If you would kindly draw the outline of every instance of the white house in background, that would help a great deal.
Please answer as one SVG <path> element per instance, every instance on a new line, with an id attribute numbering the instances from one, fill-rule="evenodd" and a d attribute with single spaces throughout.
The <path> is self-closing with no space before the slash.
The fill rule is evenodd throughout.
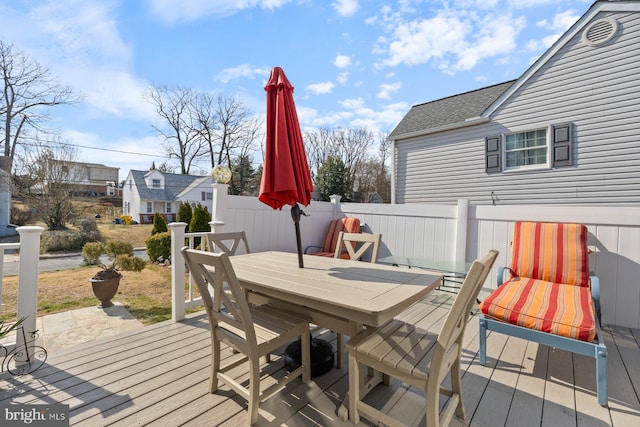
<path id="1" fill-rule="evenodd" d="M 637 75 L 640 63 L 640 1 L 598 1 L 517 79 L 423 104 L 413 106 L 389 136 L 393 143 L 392 201 L 396 203 L 455 203 L 460 199 L 468 199 L 470 204 L 542 204 L 608 206 L 640 206 L 640 80 Z"/>
<path id="2" fill-rule="evenodd" d="M 133 220 L 142 224 L 152 223 L 155 212 L 162 214 L 167 222 L 175 222 L 179 203 L 187 201 L 191 204 L 201 203 L 211 209 L 213 195 L 212 180 L 209 176 L 200 176 L 165 173 L 155 170 L 148 171 L 130 170 L 122 188 L 123 208 L 123 214 L 131 216 Z"/>

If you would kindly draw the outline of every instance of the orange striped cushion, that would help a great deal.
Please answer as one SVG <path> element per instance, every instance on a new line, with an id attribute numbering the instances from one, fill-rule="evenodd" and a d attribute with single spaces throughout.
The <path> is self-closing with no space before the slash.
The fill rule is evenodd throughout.
<path id="1" fill-rule="evenodd" d="M 331 221 L 329 227 L 324 243 L 323 252 L 330 252 L 332 257 L 335 251 L 339 234 L 342 231 L 346 233 L 360 233 L 360 222 L 359 218 L 339 218 Z"/>
<path id="2" fill-rule="evenodd" d="M 498 320 L 541 331 L 589 342 L 595 340 L 596 328 L 594 305 L 589 288 L 576 286 L 571 286 L 528 278 L 514 278 L 500 286 L 481 303 L 480 307 L 483 313 Z"/>
<path id="3" fill-rule="evenodd" d="M 515 276 L 525 277 L 558 283 L 589 287 L 589 275 L 587 237 L 587 227 L 581 224 L 543 223 L 529 222 L 517 222 L 515 226 L 512 244 L 511 269 Z"/>

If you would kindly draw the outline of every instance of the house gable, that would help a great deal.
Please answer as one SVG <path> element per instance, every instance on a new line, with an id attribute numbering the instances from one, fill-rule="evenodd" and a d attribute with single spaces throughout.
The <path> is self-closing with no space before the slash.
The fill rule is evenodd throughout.
<path id="1" fill-rule="evenodd" d="M 640 82 L 636 77 L 637 47 L 640 42 L 640 1 L 622 1 L 618 2 L 597 2 L 544 54 L 516 81 L 504 83 L 503 90 L 479 115 L 485 120 L 457 118 L 444 127 L 422 117 L 422 126 L 412 128 L 399 124 L 390 137 L 394 141 L 393 178 L 394 199 L 396 203 L 454 203 L 459 199 L 467 199 L 473 204 L 525 204 L 640 205 L 640 147 L 637 143 L 640 127 L 637 117 L 637 107 L 640 96 Z M 505 137 L 542 130 L 546 157 L 540 165 L 504 168 Z M 585 30 L 607 20 L 613 21 L 614 34 L 606 34 L 602 44 L 585 43 Z M 421 105 L 429 108 L 446 105 L 440 100 Z M 419 106 L 414 106 L 405 119 L 415 118 Z M 452 97 L 459 99 L 473 95 L 474 91 Z"/>

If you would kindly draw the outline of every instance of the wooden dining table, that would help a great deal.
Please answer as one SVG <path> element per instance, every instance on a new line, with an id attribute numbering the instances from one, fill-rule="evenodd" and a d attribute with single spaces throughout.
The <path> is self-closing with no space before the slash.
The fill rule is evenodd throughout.
<path id="1" fill-rule="evenodd" d="M 249 302 L 257 304 L 269 303 L 307 315 L 313 323 L 352 337 L 366 328 L 380 327 L 435 289 L 441 284 L 442 274 L 418 269 L 403 269 L 391 266 L 309 255 L 304 255 L 304 268 L 298 268 L 297 253 L 275 252 L 259 252 L 229 257 L 241 285 L 246 291 Z M 360 389 L 366 392 L 383 379 L 372 374 Z M 346 406 L 342 406 L 340 416 L 346 420 Z"/>

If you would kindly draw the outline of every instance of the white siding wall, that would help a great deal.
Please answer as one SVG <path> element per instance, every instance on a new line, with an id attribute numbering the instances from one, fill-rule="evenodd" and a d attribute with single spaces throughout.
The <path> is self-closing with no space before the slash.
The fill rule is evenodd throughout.
<path id="1" fill-rule="evenodd" d="M 587 207 L 526 205 L 518 206 L 468 206 L 467 213 L 466 236 L 457 236 L 458 206 L 423 204 L 397 205 L 341 203 L 336 209 L 331 203 L 313 201 L 305 210 L 310 216 L 301 218 L 302 246 L 322 244 L 330 219 L 344 216 L 357 217 L 366 224 L 365 232 L 382 233 L 381 257 L 390 255 L 423 257 L 441 260 L 454 260 L 459 245 L 463 245 L 466 261 L 481 257 L 490 249 L 494 248 L 500 251 L 496 265 L 485 285 L 485 292 L 496 287 L 496 267 L 506 265 L 510 259 L 510 243 L 514 223 L 519 220 L 561 222 L 577 222 L 587 225 L 589 232 L 589 246 L 593 251 L 589 260 L 591 270 L 600 277 L 602 292 L 601 298 L 604 323 L 627 327 L 640 328 L 640 288 L 638 282 L 640 268 L 640 207 L 605 207 L 593 205 Z M 224 222 L 223 231 L 246 230 L 251 251 L 278 250 L 296 252 L 295 233 L 288 206 L 281 211 L 275 211 L 258 201 L 257 197 L 227 196 L 225 206 L 219 217 Z"/>
<path id="2" fill-rule="evenodd" d="M 187 201 L 190 203 L 199 203 L 208 207 L 211 212 L 211 206 L 212 200 L 206 200 L 202 201 L 202 192 L 212 194 L 213 192 L 211 182 L 207 181 L 192 189 L 180 197 L 177 201 Z M 206 199 L 206 193 L 204 198 Z"/>
<path id="3" fill-rule="evenodd" d="M 122 194 L 123 204 L 122 209 L 123 213 L 126 212 L 126 205 L 128 201 L 130 204 L 130 210 L 127 214 L 132 216 L 133 220 L 139 221 L 139 214 L 141 213 L 140 208 L 141 210 L 140 203 L 141 203 L 135 182 L 132 177 L 131 173 L 129 173 L 125 181 L 124 185 L 122 189 Z M 146 203 L 145 205 L 142 212 L 146 212 Z M 129 183 L 130 183 L 131 181 L 131 187 Z"/>
<path id="4" fill-rule="evenodd" d="M 637 47 L 640 40 L 640 14 L 612 13 L 595 17 L 613 16 L 619 23 L 617 35 L 608 43 L 599 47 L 590 47 L 580 42 L 580 31 L 539 70 L 503 105 L 492 114 L 492 123 L 396 142 L 396 203 L 453 203 L 460 198 L 469 199 L 472 204 L 492 204 L 491 192 L 495 193 L 498 204 L 541 204 L 640 205 L 640 122 L 637 118 L 640 98 L 640 80 L 636 77 L 639 61 Z M 484 137 L 505 132 L 520 131 L 571 121 L 574 125 L 574 167 L 485 174 Z"/>

